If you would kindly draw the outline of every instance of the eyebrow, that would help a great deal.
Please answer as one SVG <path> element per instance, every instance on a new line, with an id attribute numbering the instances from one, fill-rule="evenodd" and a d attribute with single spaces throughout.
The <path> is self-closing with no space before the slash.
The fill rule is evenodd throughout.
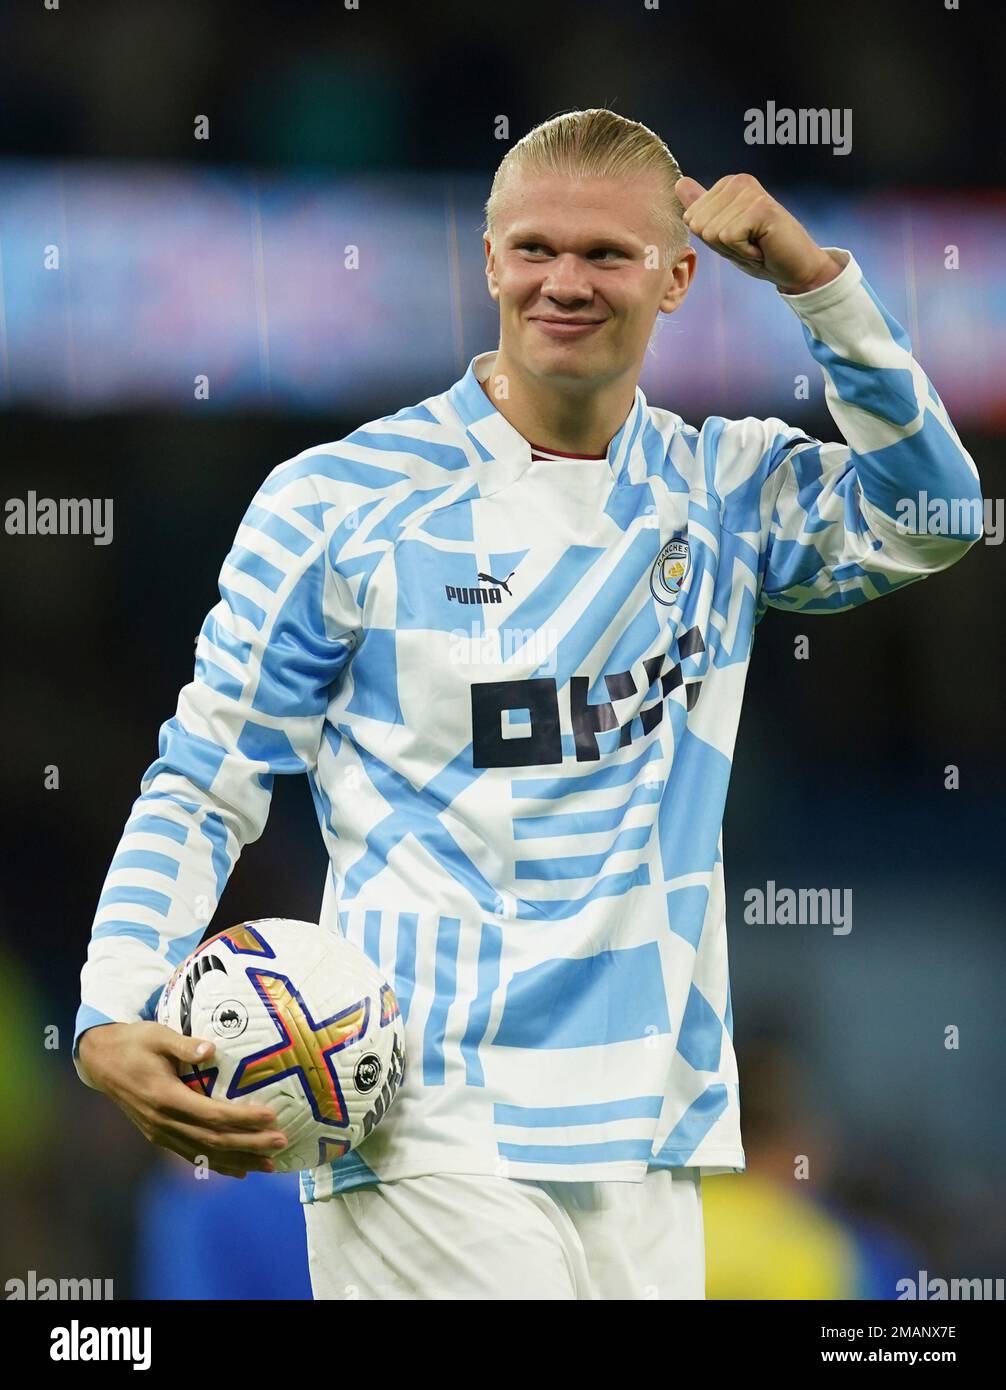
<path id="1" fill-rule="evenodd" d="M 602 248 L 621 249 L 633 249 L 642 244 L 633 236 L 626 235 L 600 234 L 584 242 L 591 249 Z M 532 243 L 553 244 L 554 238 L 543 232 L 532 229 L 526 230 L 519 228 L 506 234 L 505 240 L 509 244 Z"/>

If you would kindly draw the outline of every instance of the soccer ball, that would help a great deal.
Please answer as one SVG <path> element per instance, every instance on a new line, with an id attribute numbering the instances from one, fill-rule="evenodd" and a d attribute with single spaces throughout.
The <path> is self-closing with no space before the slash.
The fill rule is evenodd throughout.
<path id="1" fill-rule="evenodd" d="M 156 1020 L 183 1034 L 214 1041 L 216 1049 L 205 1067 L 185 1064 L 180 1078 L 194 1089 L 218 1099 L 262 1102 L 272 1109 L 289 1147 L 270 1156 L 278 1171 L 312 1168 L 343 1156 L 368 1136 L 386 1113 L 405 1077 L 404 1032 L 396 997 L 376 966 L 360 949 L 339 934 L 313 923 L 268 917 L 239 924 L 206 940 L 179 966 L 164 989 L 157 1007 Z"/>

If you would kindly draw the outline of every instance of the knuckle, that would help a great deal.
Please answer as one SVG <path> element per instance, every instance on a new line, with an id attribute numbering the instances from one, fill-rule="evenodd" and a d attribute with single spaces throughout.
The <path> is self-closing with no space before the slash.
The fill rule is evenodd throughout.
<path id="1" fill-rule="evenodd" d="M 146 1137 L 150 1138 L 163 1132 L 164 1116 L 155 1106 L 145 1106 L 136 1113 L 135 1121 Z"/>
<path id="2" fill-rule="evenodd" d="M 146 1132 L 149 1139 L 160 1146 L 169 1147 L 176 1141 L 171 1129 L 170 1124 L 165 1122 L 159 1117 L 153 1117 L 146 1126 Z"/>
<path id="3" fill-rule="evenodd" d="M 215 1143 L 220 1150 L 231 1152 L 246 1151 L 255 1143 L 252 1137 L 236 1134 L 223 1133 L 215 1137 Z"/>
<path id="4" fill-rule="evenodd" d="M 167 1075 L 158 1074 L 157 1079 L 152 1079 L 145 1089 L 145 1100 L 152 1107 L 162 1108 L 166 1105 L 171 1103 L 176 1093 L 176 1086 L 180 1083 L 177 1078 Z"/>

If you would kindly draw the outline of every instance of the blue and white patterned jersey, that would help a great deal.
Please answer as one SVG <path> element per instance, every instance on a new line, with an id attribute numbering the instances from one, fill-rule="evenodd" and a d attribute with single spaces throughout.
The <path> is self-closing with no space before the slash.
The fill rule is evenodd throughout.
<path id="1" fill-rule="evenodd" d="M 330 862 L 321 916 L 376 960 L 395 989 L 406 1024 L 407 1078 L 387 1118 L 358 1151 L 302 1175 L 305 1202 L 363 1183 L 445 1171 L 552 1180 L 641 1180 L 649 1168 L 694 1164 L 707 1173 L 744 1168 L 727 958 L 721 824 L 754 629 L 767 607 L 835 614 L 950 566 L 981 534 L 978 475 L 899 325 L 886 313 L 849 254 L 829 285 L 787 300 L 800 319 L 844 443 L 821 443 L 779 420 L 709 418 L 699 429 L 647 401 L 641 389 L 603 459 L 538 459 L 482 388 L 495 354 L 481 353 L 450 389 L 277 466 L 258 489 L 219 572 L 220 597 L 199 631 L 194 677 L 160 732 L 159 756 L 144 776 L 97 906 L 76 1028 L 149 1017 L 171 971 L 200 941 L 241 848 L 263 834 L 275 775 L 307 773 Z M 925 492 L 958 519 L 942 534 L 914 534 L 897 524 L 899 500 Z"/>

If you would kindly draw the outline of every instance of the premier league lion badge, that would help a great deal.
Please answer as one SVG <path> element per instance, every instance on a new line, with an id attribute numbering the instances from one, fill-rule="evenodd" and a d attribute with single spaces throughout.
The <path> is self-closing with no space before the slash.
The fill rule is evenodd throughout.
<path id="1" fill-rule="evenodd" d="M 689 566 L 689 545 L 687 539 L 676 538 L 667 542 L 662 548 L 651 570 L 650 581 L 651 592 L 658 602 L 668 605 L 673 603 L 688 572 Z"/>

